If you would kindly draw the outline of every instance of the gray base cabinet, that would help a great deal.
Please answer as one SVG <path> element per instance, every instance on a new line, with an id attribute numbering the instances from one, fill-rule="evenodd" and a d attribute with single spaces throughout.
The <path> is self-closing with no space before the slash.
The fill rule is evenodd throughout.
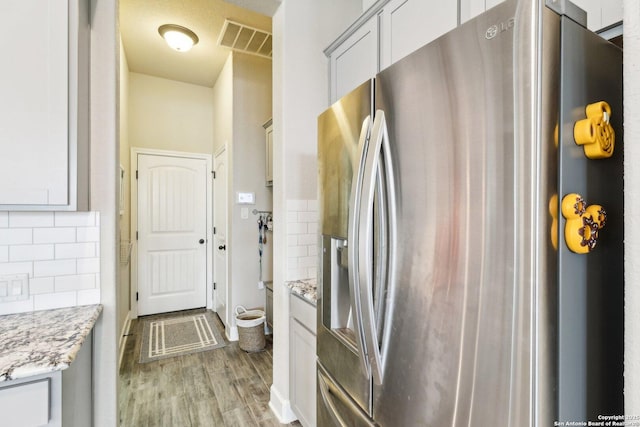
<path id="1" fill-rule="evenodd" d="M 0 383 L 0 411 L 2 418 L 0 424 L 15 427 L 84 427 L 93 425 L 92 374 L 92 332 L 85 341 L 76 358 L 68 369 Z"/>

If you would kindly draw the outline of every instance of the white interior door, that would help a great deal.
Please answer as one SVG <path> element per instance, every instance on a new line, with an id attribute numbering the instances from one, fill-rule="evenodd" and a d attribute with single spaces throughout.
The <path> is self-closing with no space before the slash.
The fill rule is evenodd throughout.
<path id="1" fill-rule="evenodd" d="M 202 307 L 206 306 L 206 219 L 207 215 L 206 198 L 206 187 L 207 173 L 206 160 L 171 156 L 138 154 L 138 315 L 144 315 Z"/>
<path id="2" fill-rule="evenodd" d="M 225 327 L 229 325 L 227 309 L 227 241 L 226 237 L 227 233 L 227 211 L 228 207 L 227 186 L 227 153 L 225 148 L 215 156 L 214 165 L 215 176 L 214 183 L 214 227 L 215 229 L 213 251 L 215 255 L 214 262 L 214 281 L 216 284 L 214 292 L 214 310 L 225 324 Z"/>

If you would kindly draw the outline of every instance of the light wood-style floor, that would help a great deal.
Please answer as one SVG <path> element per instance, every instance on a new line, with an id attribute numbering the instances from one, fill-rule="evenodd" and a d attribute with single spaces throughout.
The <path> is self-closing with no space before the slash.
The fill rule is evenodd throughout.
<path id="1" fill-rule="evenodd" d="M 272 344 L 268 338 L 265 351 L 249 354 L 240 349 L 237 342 L 229 343 L 223 348 L 141 364 L 139 362 L 142 322 L 133 320 L 120 371 L 119 419 L 122 427 L 160 426 L 181 427 L 212 426 L 237 427 L 256 426 L 281 426 L 268 406 L 272 381 Z M 216 326 L 224 335 L 222 323 L 216 316 Z M 301 426 L 297 421 L 290 426 Z M 184 314 L 193 314 L 193 310 Z"/>

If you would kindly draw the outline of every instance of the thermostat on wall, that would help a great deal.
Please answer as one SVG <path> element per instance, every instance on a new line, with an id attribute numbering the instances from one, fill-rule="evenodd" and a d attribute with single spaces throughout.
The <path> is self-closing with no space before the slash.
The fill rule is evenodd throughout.
<path id="1" fill-rule="evenodd" d="M 237 199 L 236 199 L 238 204 L 255 204 L 255 193 L 251 192 L 237 192 Z"/>

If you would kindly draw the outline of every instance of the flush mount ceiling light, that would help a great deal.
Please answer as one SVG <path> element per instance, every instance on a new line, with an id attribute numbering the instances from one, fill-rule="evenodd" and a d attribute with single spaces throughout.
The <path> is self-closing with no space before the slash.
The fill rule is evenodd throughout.
<path id="1" fill-rule="evenodd" d="M 196 34 L 189 29 L 178 25 L 170 24 L 164 24 L 157 29 L 159 33 L 165 40 L 170 47 L 180 52 L 185 52 L 191 49 L 199 40 Z"/>

